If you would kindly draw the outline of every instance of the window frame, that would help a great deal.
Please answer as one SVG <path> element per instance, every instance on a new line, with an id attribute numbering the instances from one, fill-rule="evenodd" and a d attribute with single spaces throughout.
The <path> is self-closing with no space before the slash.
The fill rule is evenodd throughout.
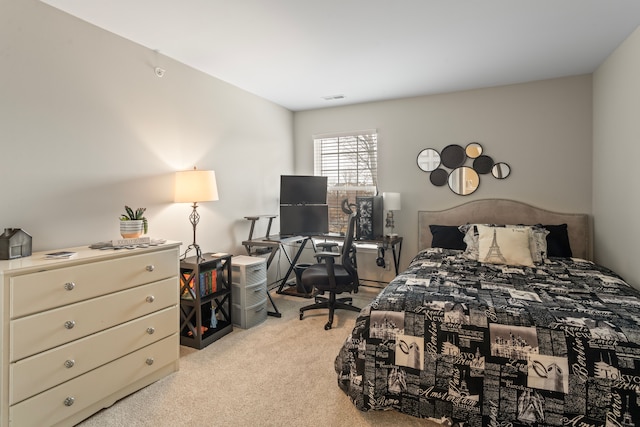
<path id="1" fill-rule="evenodd" d="M 327 197 L 327 203 L 329 207 L 329 232 L 344 234 L 346 230 L 348 216 L 343 212 L 342 207 L 343 200 L 347 199 L 350 204 L 356 204 L 356 197 L 377 195 L 378 183 L 377 169 L 378 161 L 377 157 L 379 140 L 376 129 L 349 132 L 317 135 L 313 135 L 314 151 L 314 176 L 327 176 L 328 180 Z"/>

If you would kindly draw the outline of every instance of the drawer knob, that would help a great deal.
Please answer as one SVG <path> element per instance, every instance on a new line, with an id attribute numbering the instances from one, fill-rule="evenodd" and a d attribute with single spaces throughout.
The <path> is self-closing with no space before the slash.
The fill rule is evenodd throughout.
<path id="1" fill-rule="evenodd" d="M 75 321 L 71 320 L 64 322 L 64 327 L 67 329 L 73 329 L 75 325 Z"/>
<path id="2" fill-rule="evenodd" d="M 148 265 L 147 264 L 146 269 L 149 272 L 153 272 L 155 270 L 155 266 L 153 265 Z"/>
<path id="3" fill-rule="evenodd" d="M 74 289 L 76 285 L 75 284 L 74 282 L 66 282 L 64 286 L 65 290 L 70 291 Z"/>
<path id="4" fill-rule="evenodd" d="M 150 295 L 146 297 L 146 301 L 149 303 L 153 303 L 155 301 L 155 297 L 152 295 Z"/>
<path id="5" fill-rule="evenodd" d="M 151 327 L 147 328 L 146 332 L 150 335 L 154 334 L 155 332 L 155 328 Z"/>
<path id="6" fill-rule="evenodd" d="M 69 359 L 64 362 L 64 366 L 67 368 L 71 368 L 75 365 L 75 361 L 73 359 Z"/>
<path id="7" fill-rule="evenodd" d="M 66 398 L 65 397 L 64 404 L 66 406 L 72 406 L 74 404 L 75 400 L 75 398 L 71 396 L 70 396 Z"/>
<path id="8" fill-rule="evenodd" d="M 146 359 L 146 364 L 150 366 L 154 363 L 154 359 L 150 357 Z"/>

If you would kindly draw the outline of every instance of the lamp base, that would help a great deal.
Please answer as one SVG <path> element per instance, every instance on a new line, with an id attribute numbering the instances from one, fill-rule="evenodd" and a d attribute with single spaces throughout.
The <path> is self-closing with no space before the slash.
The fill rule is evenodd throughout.
<path id="1" fill-rule="evenodd" d="M 198 245 L 194 243 L 194 244 L 189 245 L 183 254 L 182 257 L 183 260 L 187 258 L 188 253 L 192 250 L 194 249 L 197 262 L 203 260 L 202 253 L 201 249 L 200 249 L 199 245 Z"/>
<path id="2" fill-rule="evenodd" d="M 192 225 L 193 231 L 193 243 L 189 245 L 183 254 L 183 259 L 186 259 L 188 253 L 193 249 L 195 250 L 196 254 L 196 261 L 199 262 L 203 259 L 201 250 L 199 246 L 196 242 L 196 228 L 200 218 L 200 216 L 197 212 L 197 202 L 194 202 L 192 208 L 192 212 L 189 217 L 189 219 Z"/>

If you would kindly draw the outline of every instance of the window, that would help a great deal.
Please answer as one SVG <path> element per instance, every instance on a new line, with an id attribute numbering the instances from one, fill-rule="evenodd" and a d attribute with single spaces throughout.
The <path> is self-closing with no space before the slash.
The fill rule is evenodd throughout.
<path id="1" fill-rule="evenodd" d="M 376 195 L 377 191 L 377 134 L 374 130 L 335 135 L 320 135 L 314 137 L 314 174 L 328 177 L 327 201 L 329 208 L 329 232 L 346 232 L 347 216 L 342 209 L 342 203 L 346 198 L 349 203 L 356 203 L 356 196 Z"/>

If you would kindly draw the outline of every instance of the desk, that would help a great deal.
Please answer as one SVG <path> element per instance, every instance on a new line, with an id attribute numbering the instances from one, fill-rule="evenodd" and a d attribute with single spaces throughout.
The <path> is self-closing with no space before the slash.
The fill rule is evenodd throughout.
<path id="1" fill-rule="evenodd" d="M 311 236 L 285 236 L 273 235 L 265 237 L 252 239 L 241 242 L 247 249 L 250 255 L 270 252 L 267 262 L 267 269 L 268 269 L 277 251 L 282 248 L 282 251 L 285 255 L 289 263 L 289 267 L 286 273 L 282 279 L 277 281 L 280 282 L 277 293 L 282 293 L 282 289 L 292 273 L 295 266 L 305 247 L 307 242 L 311 240 Z M 283 246 L 289 244 L 298 243 L 300 245 L 292 260 Z M 264 252 L 260 251 L 261 248 L 266 249 Z"/>
<path id="2" fill-rule="evenodd" d="M 327 241 L 343 242 L 344 237 L 335 234 L 310 236 L 291 236 L 269 235 L 272 222 L 276 215 L 258 215 L 256 216 L 247 216 L 244 218 L 251 221 L 251 227 L 248 239 L 241 243 L 246 249 L 248 254 L 252 256 L 269 254 L 267 261 L 267 271 L 274 258 L 277 251 L 282 249 L 289 263 L 289 267 L 285 275 L 282 279 L 278 280 L 279 284 L 276 292 L 279 294 L 283 293 L 283 289 L 291 274 L 307 243 L 310 240 L 315 249 L 314 239 L 323 239 Z M 402 236 L 386 236 L 378 239 L 362 240 L 354 240 L 354 245 L 363 244 L 372 244 L 385 249 L 391 248 L 393 259 L 393 263 L 396 276 L 399 274 L 399 266 L 403 240 Z M 255 222 L 262 218 L 268 219 L 267 231 L 265 237 L 253 238 Z M 284 245 L 297 243 L 301 244 L 292 259 L 284 248 Z M 280 318 L 281 314 L 277 309 L 269 293 L 268 292 L 270 302 L 276 311 L 267 313 Z"/>
<path id="3" fill-rule="evenodd" d="M 253 216 L 246 216 L 245 219 L 251 221 L 251 225 L 249 238 L 242 242 L 249 256 L 256 256 L 269 254 L 266 264 L 268 269 L 276 254 L 281 248 L 289 263 L 289 267 L 284 277 L 278 281 L 280 283 L 276 292 L 280 294 L 283 288 L 290 276 L 307 242 L 311 240 L 313 245 L 312 237 L 306 236 L 291 236 L 269 235 L 272 223 L 276 215 L 257 215 Z M 268 219 L 268 223 L 265 237 L 255 238 L 253 236 L 256 222 L 262 218 Z M 300 243 L 300 246 L 291 260 L 288 253 L 284 248 L 284 244 Z M 281 317 L 281 313 L 278 310 L 269 292 L 267 291 L 268 298 L 274 309 L 266 314 L 276 317 Z"/>
<path id="4" fill-rule="evenodd" d="M 403 237 L 399 236 L 387 236 L 378 239 L 364 240 L 355 240 L 354 243 L 357 247 L 357 243 L 375 244 L 379 247 L 382 246 L 385 250 L 391 247 L 393 258 L 393 263 L 395 271 L 396 277 L 399 273 L 399 266 L 401 253 L 402 249 Z"/>
<path id="5" fill-rule="evenodd" d="M 386 236 L 376 239 L 370 239 L 354 240 L 354 245 L 358 246 L 359 244 L 374 245 L 384 248 L 386 250 L 391 248 L 393 259 L 393 264 L 396 276 L 399 274 L 399 266 L 401 253 L 402 249 L 403 237 L 399 236 Z M 333 235 L 323 235 L 321 236 L 314 236 L 314 238 L 323 239 L 326 241 L 334 241 L 343 242 L 344 237 Z"/>

